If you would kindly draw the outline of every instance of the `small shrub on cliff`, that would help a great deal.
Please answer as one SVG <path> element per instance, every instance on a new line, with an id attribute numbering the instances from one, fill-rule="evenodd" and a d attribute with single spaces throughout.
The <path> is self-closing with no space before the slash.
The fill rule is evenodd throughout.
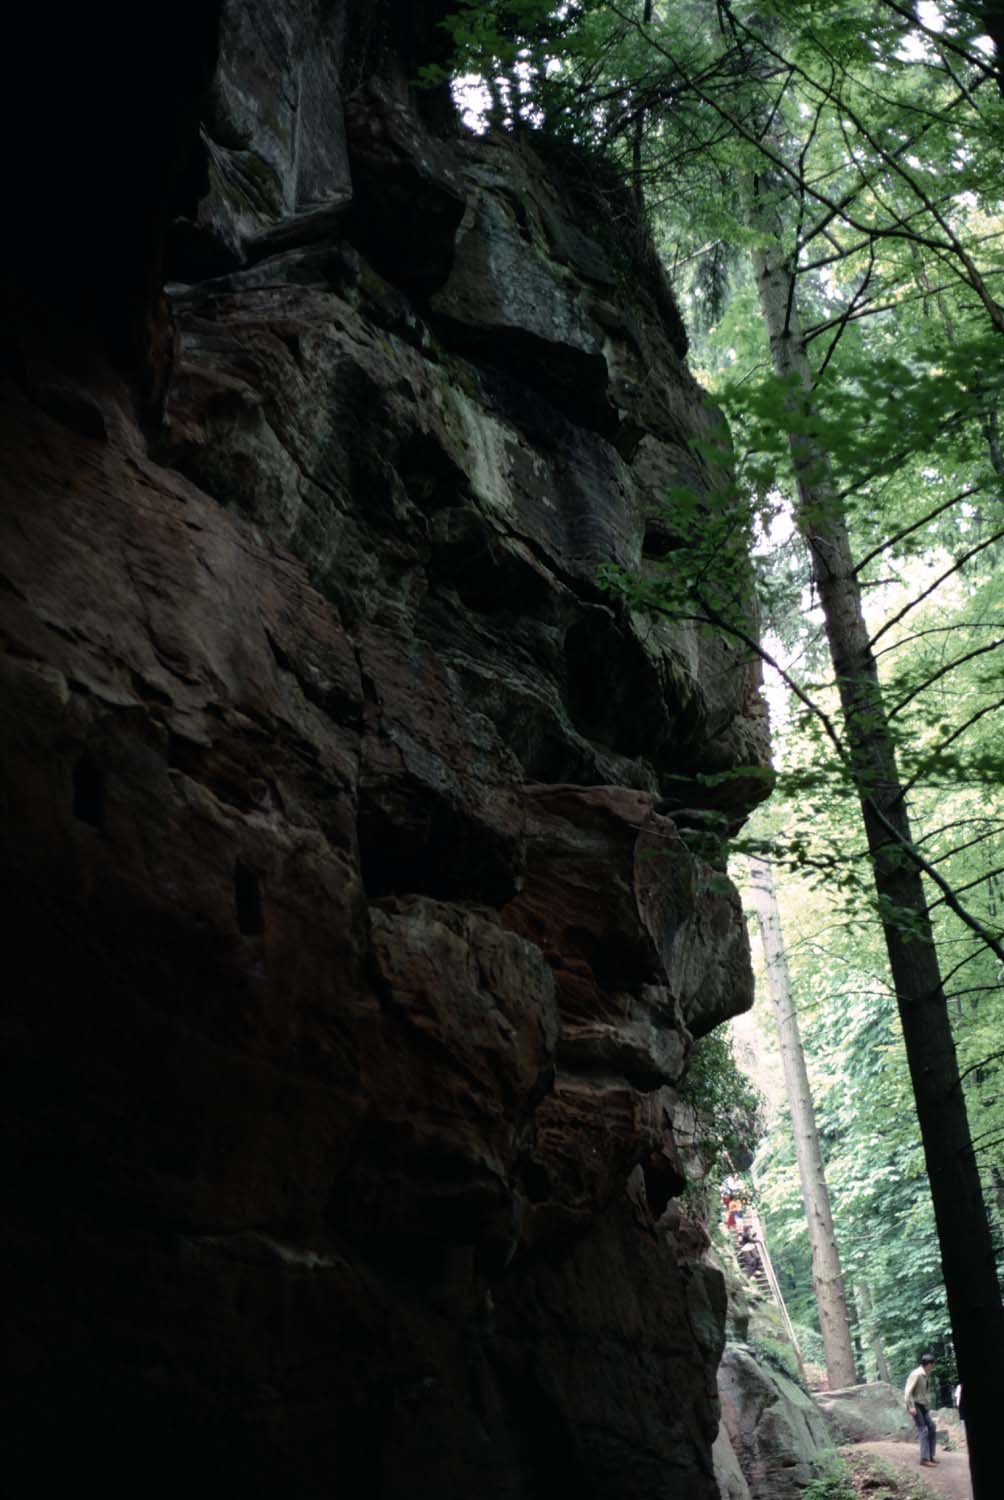
<path id="1" fill-rule="evenodd" d="M 706 1178 L 716 1182 L 719 1176 L 750 1161 L 765 1128 L 762 1096 L 736 1063 L 731 1037 L 723 1027 L 697 1041 L 691 1055 L 682 1088 L 683 1097 L 694 1109 L 702 1127 L 699 1148 Z"/>
<path id="2" fill-rule="evenodd" d="M 763 1337 L 749 1340 L 748 1347 L 759 1363 L 765 1364 L 799 1386 L 806 1394 L 810 1394 L 803 1375 L 799 1367 L 795 1352 L 789 1344 L 776 1339 Z"/>
<path id="3" fill-rule="evenodd" d="M 825 1359 L 824 1348 L 821 1336 L 817 1329 L 807 1324 L 795 1321 L 793 1325 L 795 1336 L 804 1359 L 806 1363 L 818 1366 L 825 1366 Z"/>

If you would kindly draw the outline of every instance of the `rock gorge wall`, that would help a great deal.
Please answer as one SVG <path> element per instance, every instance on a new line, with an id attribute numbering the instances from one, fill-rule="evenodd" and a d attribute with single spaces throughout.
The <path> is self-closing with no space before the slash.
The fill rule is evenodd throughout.
<path id="1" fill-rule="evenodd" d="M 3 1035 L 5 1493 L 135 1495 L 528 1497 L 572 1488 L 585 1497 L 711 1499 L 724 1296 L 697 1229 L 668 1204 L 684 1184 L 672 1121 L 689 1041 L 751 1003 L 751 979 L 739 903 L 719 873 L 689 856 L 679 834 L 711 807 L 739 823 L 762 784 L 739 776 L 711 789 L 698 776 L 766 761 L 766 726 L 751 668 L 721 642 L 632 617 L 596 586 L 600 566 L 666 556 L 680 544 L 659 503 L 673 483 L 715 492 L 700 446 L 716 419 L 685 368 L 680 321 L 652 260 L 625 265 L 567 176 L 506 139 L 462 137 L 440 93 L 415 96 L 408 82 L 442 44 L 437 7 L 231 0 L 173 6 L 152 48 L 123 20 L 69 22 L 49 71 L 53 96 L 17 166 L 25 217 L 5 252 L 0 579 L 6 984 Z"/>

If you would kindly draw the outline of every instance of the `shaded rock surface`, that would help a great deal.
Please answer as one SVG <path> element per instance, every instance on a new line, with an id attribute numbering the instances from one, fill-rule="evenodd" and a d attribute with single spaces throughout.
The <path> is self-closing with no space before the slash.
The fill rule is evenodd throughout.
<path id="1" fill-rule="evenodd" d="M 680 832 L 711 808 L 738 824 L 763 783 L 742 773 L 710 787 L 701 777 L 765 763 L 765 722 L 752 667 L 722 642 L 632 617 L 596 586 L 599 567 L 667 551 L 661 495 L 682 478 L 713 504 L 716 479 L 700 453 L 718 420 L 687 372 L 667 293 L 626 286 L 545 168 L 507 141 L 438 133 L 442 100 L 409 98 L 406 82 L 442 43 L 436 8 L 229 0 L 200 11 L 197 47 L 172 46 L 151 65 L 156 121 L 137 107 L 135 82 L 83 34 L 62 103 L 83 113 L 90 55 L 128 149 L 108 160 L 84 263 L 61 281 L 44 201 L 5 264 L 0 589 L 4 826 L 2 893 L 10 984 L 3 1019 L 6 1477 L 10 1494 L 135 1494 L 211 1493 L 515 1498 L 572 1488 L 585 1497 L 716 1497 L 711 1455 L 725 1298 L 693 1225 L 666 1205 L 683 1187 L 678 1089 L 690 1041 L 752 1000 L 741 908 L 727 880 L 689 854 Z M 148 163 L 130 215 L 131 176 Z"/>
<path id="2" fill-rule="evenodd" d="M 916 1436 L 915 1426 L 906 1409 L 901 1392 L 886 1382 L 873 1382 L 854 1386 L 817 1392 L 814 1398 L 836 1440 L 841 1443 L 855 1443 L 893 1439 L 914 1440 Z"/>
<path id="3" fill-rule="evenodd" d="M 712 1450 L 716 1481 L 718 1485 L 720 1500 L 750 1500 L 750 1490 L 725 1426 L 721 1423 Z"/>
<path id="4" fill-rule="evenodd" d="M 730 1343 L 725 1349 L 717 1377 L 721 1401 L 721 1430 L 727 1435 L 730 1447 L 747 1485 L 751 1500 L 795 1500 L 811 1481 L 813 1458 L 821 1451 L 834 1446 L 826 1424 L 809 1394 L 784 1374 L 758 1361 L 751 1351 Z M 726 1483 L 729 1470 L 720 1460 L 720 1470 Z"/>

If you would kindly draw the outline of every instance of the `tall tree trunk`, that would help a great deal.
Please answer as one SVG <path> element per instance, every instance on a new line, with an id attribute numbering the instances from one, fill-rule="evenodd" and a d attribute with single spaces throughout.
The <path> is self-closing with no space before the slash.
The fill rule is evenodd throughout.
<path id="1" fill-rule="evenodd" d="M 797 1161 L 811 1249 L 813 1282 L 819 1315 L 829 1387 L 833 1389 L 855 1384 L 856 1376 L 844 1287 L 810 1088 L 791 985 L 771 868 L 766 859 L 750 858 L 752 888 L 765 958 L 769 992 L 776 1023 L 786 1092 L 791 1115 Z"/>
<path id="2" fill-rule="evenodd" d="M 631 174 L 633 195 L 640 214 L 645 214 L 645 198 L 642 165 L 643 157 L 643 145 L 647 111 L 643 108 L 639 108 L 634 125 L 632 139 L 632 170 Z M 653 17 L 653 0 L 644 0 L 642 24 L 647 28 L 651 24 Z"/>
<path id="3" fill-rule="evenodd" d="M 986 34 L 993 40 L 999 92 L 1004 98 L 1004 0 L 986 0 L 978 9 Z"/>
<path id="4" fill-rule="evenodd" d="M 996 1500 L 1000 1492 L 995 1389 L 1004 1339 L 1004 1318 L 988 1219 L 971 1138 L 948 1013 L 921 875 L 906 851 L 914 848 L 902 788 L 853 562 L 845 514 L 836 493 L 827 454 L 806 433 L 811 405 L 812 377 L 799 320 L 793 268 L 783 247 L 776 211 L 765 206 L 754 181 L 750 218 L 763 237 L 751 256 L 776 374 L 792 382 L 800 416 L 789 438 L 798 484 L 797 522 L 809 550 L 840 699 L 851 775 L 859 798 L 892 977 L 901 1021 L 933 1202 L 959 1372 L 966 1391 L 970 1464 L 975 1500 Z M 903 1308 L 904 1320 L 920 1323 L 921 1309 Z"/>
<path id="5" fill-rule="evenodd" d="M 864 1328 L 871 1346 L 876 1365 L 877 1379 L 891 1384 L 892 1377 L 883 1339 L 875 1314 L 870 1285 L 866 1280 L 858 1279 L 855 1283 L 855 1292 Z"/>
<path id="6" fill-rule="evenodd" d="M 988 445 L 990 461 L 995 473 L 999 478 L 1004 477 L 1004 452 L 1002 448 L 999 415 L 999 407 L 997 401 L 991 400 L 988 406 L 987 412 L 982 425 L 982 431 Z"/>

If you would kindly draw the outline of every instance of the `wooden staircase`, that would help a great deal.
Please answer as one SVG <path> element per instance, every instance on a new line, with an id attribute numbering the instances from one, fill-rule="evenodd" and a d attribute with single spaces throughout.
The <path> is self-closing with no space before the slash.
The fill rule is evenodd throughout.
<path id="1" fill-rule="evenodd" d="M 748 1197 L 744 1199 L 741 1213 L 742 1222 L 739 1227 L 727 1228 L 727 1209 L 724 1221 L 727 1233 L 732 1241 L 737 1263 L 741 1272 L 757 1289 L 760 1295 L 772 1297 L 780 1312 L 800 1367 L 803 1368 L 803 1359 L 769 1254 L 760 1216 Z M 745 1229 L 750 1229 L 757 1253 L 759 1264 L 751 1271 L 744 1265 L 739 1253 L 742 1243 L 742 1236 Z"/>

